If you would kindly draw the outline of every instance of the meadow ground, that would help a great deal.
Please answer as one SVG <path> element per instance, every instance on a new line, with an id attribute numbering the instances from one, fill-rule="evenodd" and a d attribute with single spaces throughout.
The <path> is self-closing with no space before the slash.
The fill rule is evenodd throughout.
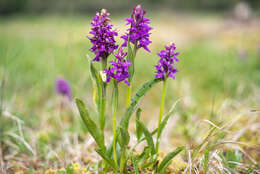
<path id="1" fill-rule="evenodd" d="M 171 80 L 168 85 L 166 100 L 166 111 L 177 99 L 176 111 L 170 120 L 162 140 L 162 151 L 167 151 L 172 148 L 181 145 L 186 145 L 187 151 L 179 156 L 172 168 L 174 172 L 187 171 L 197 172 L 203 170 L 203 157 L 206 146 L 200 149 L 198 156 L 191 160 L 189 153 L 201 144 L 213 126 L 218 130 L 210 139 L 206 139 L 208 145 L 214 143 L 209 159 L 209 171 L 214 172 L 234 173 L 238 172 L 243 173 L 252 170 L 259 173 L 260 149 L 260 61 L 260 21 L 256 18 L 249 21 L 238 21 L 226 16 L 198 14 L 187 15 L 166 13 L 154 14 L 151 23 L 153 29 L 151 39 L 153 43 L 149 55 L 144 51 L 138 52 L 136 60 L 136 73 L 133 85 L 134 92 L 146 81 L 154 77 L 154 66 L 158 59 L 157 53 L 169 42 L 175 42 L 180 53 L 178 66 L 179 72 L 175 80 Z M 66 102 L 55 93 L 55 80 L 61 76 L 70 82 L 73 97 L 82 98 L 88 106 L 94 108 L 92 96 L 92 83 L 89 73 L 88 56 L 93 57 L 89 50 L 90 44 L 86 37 L 90 28 L 89 23 L 92 18 L 83 16 L 44 16 L 38 17 L 26 16 L 16 17 L 0 18 L 0 63 L 1 97 L 1 138 L 3 138 L 1 161 L 1 170 L 11 172 L 29 172 L 41 173 L 50 168 L 55 169 L 64 167 L 72 162 L 88 167 L 95 162 L 98 157 L 91 149 L 93 142 L 81 121 L 74 103 Z M 149 128 L 153 128 L 158 117 L 161 85 L 157 85 L 144 99 L 141 105 L 143 110 L 142 119 L 146 121 Z M 112 22 L 121 35 L 125 32 L 124 19 L 126 15 L 121 17 L 112 15 Z M 121 84 L 118 121 L 125 108 L 125 85 Z M 95 120 L 98 114 L 92 109 L 91 114 Z M 111 135 L 111 125 L 107 125 L 107 134 Z M 111 118 L 111 112 L 109 107 L 107 114 L 107 119 Z M 134 131 L 134 123 L 129 128 Z"/>

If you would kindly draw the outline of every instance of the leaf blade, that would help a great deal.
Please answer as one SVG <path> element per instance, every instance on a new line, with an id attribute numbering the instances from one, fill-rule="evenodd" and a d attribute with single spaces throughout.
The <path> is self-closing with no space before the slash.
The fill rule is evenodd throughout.
<path id="1" fill-rule="evenodd" d="M 176 104 L 177 104 L 179 100 L 177 100 L 172 106 L 171 108 L 166 115 L 165 115 L 163 120 L 160 125 L 158 129 L 159 129 L 158 132 L 158 133 L 157 137 L 160 138 L 162 134 L 162 132 L 166 125 L 176 106 Z"/>
<path id="2" fill-rule="evenodd" d="M 80 115 L 87 128 L 91 135 L 93 137 L 100 148 L 105 149 L 104 141 L 101 135 L 102 135 L 100 131 L 94 121 L 90 118 L 87 110 L 86 109 L 84 104 L 80 99 L 76 98 L 76 102 L 78 109 L 80 113 Z"/>
<path id="3" fill-rule="evenodd" d="M 128 48 L 127 61 L 128 59 L 131 63 L 131 66 L 129 68 L 129 73 L 132 75 L 129 77 L 129 81 L 130 83 L 134 75 L 134 56 L 133 51 L 131 47 L 130 41 L 128 40 L 127 44 Z"/>
<path id="4" fill-rule="evenodd" d="M 146 127 L 141 121 L 137 120 L 137 122 L 142 130 L 144 134 L 148 145 L 151 149 L 151 155 L 154 156 L 152 155 L 156 154 L 156 152 L 153 140 L 152 135 Z"/>
<path id="5" fill-rule="evenodd" d="M 116 166 L 113 160 L 106 155 L 106 153 L 104 153 L 102 149 L 100 149 L 96 148 L 95 151 L 109 164 L 114 170 L 118 170 L 116 168 Z"/>
<path id="6" fill-rule="evenodd" d="M 160 173 L 168 163 L 170 160 L 171 160 L 183 150 L 186 148 L 183 146 L 180 147 L 177 147 L 175 150 L 168 154 L 166 156 L 162 161 L 160 164 L 158 168 L 158 172 Z"/>
<path id="7" fill-rule="evenodd" d="M 139 107 L 136 112 L 136 132 L 137 140 L 139 141 L 140 140 L 142 135 L 142 131 L 141 128 L 137 122 L 138 121 L 140 120 L 141 111 L 142 111 Z"/>
<path id="8" fill-rule="evenodd" d="M 163 80 L 161 79 L 154 79 L 145 83 L 136 93 L 132 98 L 131 101 L 131 103 L 124 115 L 122 119 L 121 118 L 120 126 L 127 130 L 129 125 L 129 121 L 133 113 L 137 107 L 144 96 L 149 90 L 150 89 L 157 83 Z"/>

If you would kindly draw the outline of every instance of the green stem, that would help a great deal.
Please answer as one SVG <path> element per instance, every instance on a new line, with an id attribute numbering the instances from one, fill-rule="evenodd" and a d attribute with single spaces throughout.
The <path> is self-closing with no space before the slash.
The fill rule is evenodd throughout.
<path id="1" fill-rule="evenodd" d="M 116 141 L 116 114 L 118 103 L 118 86 L 116 81 L 114 81 L 113 95 L 112 98 L 112 108 L 113 130 L 113 155 L 116 168 L 116 169 L 115 173 L 117 174 L 117 158 L 116 143 L 117 139 Z"/>
<path id="2" fill-rule="evenodd" d="M 126 148 L 122 148 L 121 152 L 120 163 L 120 173 L 124 173 L 125 169 L 125 165 L 126 153 Z"/>
<path id="3" fill-rule="evenodd" d="M 101 104 L 100 113 L 100 127 L 103 133 L 104 133 L 105 123 L 105 115 L 106 101 L 106 89 L 105 86 L 102 90 Z"/>
<path id="4" fill-rule="evenodd" d="M 163 112 L 165 101 L 166 92 L 167 82 L 167 76 L 163 82 L 163 89 L 161 98 L 161 102 L 159 116 L 158 125 L 157 130 L 158 128 L 157 132 L 157 136 L 156 147 L 156 152 L 158 155 L 160 141 L 159 138 L 159 126 L 160 128 L 162 118 Z"/>
<path id="5" fill-rule="evenodd" d="M 102 133 L 102 137 L 104 140 L 104 136 L 105 122 L 105 118 L 106 102 L 106 83 L 102 81 L 101 94 L 100 105 L 99 118 L 100 128 Z M 102 62 L 102 70 L 104 70 L 106 68 L 107 64 L 107 60 L 105 59 L 103 59 Z"/>
<path id="6" fill-rule="evenodd" d="M 132 89 L 132 85 L 131 84 L 127 87 L 127 91 L 126 102 L 126 108 L 128 108 L 130 106 L 131 102 Z"/>

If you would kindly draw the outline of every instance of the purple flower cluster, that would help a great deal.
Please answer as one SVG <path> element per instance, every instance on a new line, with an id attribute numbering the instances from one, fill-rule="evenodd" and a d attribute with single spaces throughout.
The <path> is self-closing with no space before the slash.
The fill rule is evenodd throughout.
<path id="1" fill-rule="evenodd" d="M 111 65 L 112 65 L 109 69 L 105 69 L 105 72 L 107 76 L 107 82 L 110 82 L 111 78 L 114 78 L 118 83 L 122 81 L 124 81 L 127 85 L 131 85 L 130 84 L 128 80 L 128 79 L 130 76 L 129 71 L 129 67 L 131 64 L 130 62 L 123 58 L 128 54 L 123 52 L 122 47 L 120 47 L 118 53 L 114 55 L 116 59 L 115 61 L 110 61 Z"/>
<path id="2" fill-rule="evenodd" d="M 176 47 L 174 43 L 171 43 L 168 47 L 168 45 L 165 46 L 165 50 L 162 50 L 159 54 L 158 52 L 158 56 L 160 56 L 160 59 L 157 65 L 155 65 L 156 71 L 155 79 L 156 78 L 160 78 L 164 79 L 168 77 L 175 79 L 175 73 L 179 72 L 178 71 L 175 67 L 175 62 L 180 60 L 176 57 L 179 55 L 179 52 L 176 52 Z"/>
<path id="3" fill-rule="evenodd" d="M 113 25 L 109 24 L 110 20 L 109 15 L 110 15 L 105 9 L 101 9 L 101 13 L 97 13 L 92 22 L 90 23 L 92 27 L 91 30 L 90 34 L 94 35 L 92 37 L 88 37 L 93 45 L 91 49 L 90 50 L 95 53 L 96 57 L 92 60 L 95 61 L 101 61 L 99 60 L 105 59 L 118 48 L 118 44 L 117 46 L 114 37 L 118 35 L 118 33 L 114 30 L 112 30 L 112 26 Z"/>
<path id="4" fill-rule="evenodd" d="M 150 23 L 150 19 L 143 16 L 146 14 L 146 11 L 142 9 L 141 5 L 138 5 L 137 7 L 133 9 L 132 13 L 131 18 L 126 18 L 127 24 L 125 25 L 130 25 L 130 27 L 127 31 L 129 32 L 124 35 L 120 37 L 124 39 L 124 41 L 123 46 L 127 46 L 128 39 L 129 39 L 131 43 L 135 44 L 137 47 L 138 48 L 143 48 L 149 52 L 151 52 L 150 51 L 147 46 L 152 42 L 149 39 L 150 34 L 152 34 L 148 32 L 152 29 L 149 25 Z"/>
<path id="5" fill-rule="evenodd" d="M 62 78 L 58 78 L 56 81 L 56 92 L 57 94 L 61 94 L 61 95 L 65 96 L 70 100 L 72 99 L 71 92 L 71 90 L 68 82 Z"/>

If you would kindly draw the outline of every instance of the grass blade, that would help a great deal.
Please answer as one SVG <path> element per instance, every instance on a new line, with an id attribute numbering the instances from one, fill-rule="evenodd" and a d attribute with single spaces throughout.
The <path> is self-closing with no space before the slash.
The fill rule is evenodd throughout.
<path id="1" fill-rule="evenodd" d="M 204 153 L 204 158 L 203 163 L 204 173 L 206 174 L 208 170 L 209 158 L 209 151 L 207 148 Z"/>
<path id="2" fill-rule="evenodd" d="M 172 152 L 167 155 L 166 156 L 162 161 L 159 166 L 158 169 L 159 174 L 169 162 L 170 161 L 183 150 L 186 148 L 183 146 L 181 147 L 176 148 L 173 152 Z"/>
<path id="3" fill-rule="evenodd" d="M 135 174 L 139 174 L 139 172 L 136 159 L 134 155 L 133 154 L 132 159 L 133 165 Z"/>
<path id="4" fill-rule="evenodd" d="M 161 135 L 163 130 L 165 127 L 167 123 L 175 108 L 175 107 L 179 100 L 177 100 L 172 106 L 171 108 L 165 116 L 163 121 L 161 123 L 159 127 L 158 133 L 157 137 L 160 138 Z"/>
<path id="5" fill-rule="evenodd" d="M 213 127 L 210 131 L 206 138 L 203 140 L 203 142 L 192 151 L 191 158 L 194 159 L 199 152 L 201 148 L 208 140 L 214 132 L 216 129 L 216 127 Z"/>
<path id="6" fill-rule="evenodd" d="M 149 147 L 150 149 L 151 147 L 151 155 L 154 156 L 152 155 L 156 154 L 155 148 L 153 140 L 152 135 L 143 123 L 138 120 L 137 119 L 137 124 L 139 125 L 143 132 L 145 136 L 147 143 Z"/>

